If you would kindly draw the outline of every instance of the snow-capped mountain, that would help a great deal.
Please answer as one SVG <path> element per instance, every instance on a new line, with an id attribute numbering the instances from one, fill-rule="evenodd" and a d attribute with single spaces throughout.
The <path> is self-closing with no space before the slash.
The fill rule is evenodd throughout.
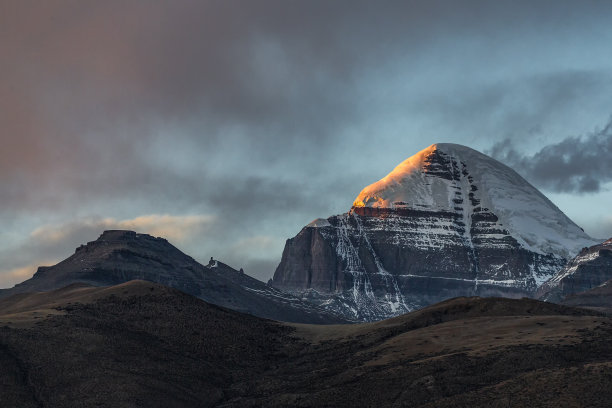
<path id="1" fill-rule="evenodd" d="M 561 301 L 568 296 L 596 288 L 612 279 L 612 238 L 600 244 L 585 248 L 561 270 L 548 281 L 542 285 L 538 291 L 538 297 L 543 300 L 555 302 Z"/>
<path id="2" fill-rule="evenodd" d="M 313 221 L 295 237 L 288 240 L 272 284 L 347 315 L 364 320 L 375 320 L 406 312 L 453 296 L 472 295 L 530 296 L 584 246 L 593 245 L 594 241 L 566 216 L 547 198 L 512 169 L 485 155 L 467 147 L 454 144 L 434 144 L 401 163 L 384 178 L 362 190 L 347 213 Z"/>

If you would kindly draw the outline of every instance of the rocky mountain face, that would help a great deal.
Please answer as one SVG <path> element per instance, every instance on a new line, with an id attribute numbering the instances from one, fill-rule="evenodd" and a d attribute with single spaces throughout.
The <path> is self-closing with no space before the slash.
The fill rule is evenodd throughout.
<path id="1" fill-rule="evenodd" d="M 586 291 L 568 295 L 560 303 L 564 305 L 573 306 L 582 308 L 593 309 L 607 314 L 612 316 L 612 278 L 602 284 Z"/>
<path id="2" fill-rule="evenodd" d="M 182 291 L 214 304 L 257 316 L 277 320 L 305 323 L 343 323 L 344 319 L 332 313 L 265 284 L 218 261 L 214 261 L 205 267 L 170 244 L 167 240 L 131 231 L 112 230 L 105 232 L 96 240 L 80 246 L 72 256 L 53 266 L 47 267 L 40 267 L 33 277 L 9 289 L 0 290 L 0 298 L 19 293 L 54 290 L 77 282 L 97 286 L 110 286 L 137 279 L 159 283 Z"/>
<path id="3" fill-rule="evenodd" d="M 538 290 L 538 297 L 543 300 L 554 302 L 560 302 L 570 295 L 581 293 L 579 298 L 585 300 L 591 296 L 598 296 L 610 292 L 610 288 L 607 282 L 612 279 L 612 238 L 600 244 L 585 248 L 562 269 L 556 274 Z M 578 305 L 578 298 L 569 303 Z M 590 302 L 594 307 L 597 302 L 593 303 L 593 297 Z"/>
<path id="4" fill-rule="evenodd" d="M 384 178 L 362 190 L 348 213 L 316 220 L 302 229 L 297 236 L 287 241 L 280 263 L 273 277 L 272 285 L 340 313 L 362 320 L 376 320 L 407 312 L 450 297 L 479 295 L 512 297 L 533 296 L 540 285 L 548 279 L 585 245 L 591 245 L 595 242 L 542 194 L 513 170 L 489 157 L 464 146 L 438 143 L 427 148 L 403 162 Z"/>

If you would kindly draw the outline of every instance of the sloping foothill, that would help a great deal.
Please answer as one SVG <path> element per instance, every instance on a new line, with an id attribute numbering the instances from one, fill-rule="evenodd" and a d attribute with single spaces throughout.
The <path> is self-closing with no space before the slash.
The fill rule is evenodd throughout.
<path id="1" fill-rule="evenodd" d="M 210 304 L 172 288 L 146 281 L 134 281 L 106 288 L 74 285 L 47 293 L 17 294 L 0 302 L 0 360 L 3 364 L 0 376 L 0 405 L 72 407 L 115 406 L 189 407 L 322 406 L 513 406 L 516 400 L 523 406 L 563 406 L 568 401 L 580 401 L 583 405 L 606 406 L 612 396 L 609 385 L 612 377 L 611 319 L 597 312 L 528 299 L 456 298 L 399 317 L 374 323 L 343 325 L 310 325 L 278 322 L 255 317 Z"/>

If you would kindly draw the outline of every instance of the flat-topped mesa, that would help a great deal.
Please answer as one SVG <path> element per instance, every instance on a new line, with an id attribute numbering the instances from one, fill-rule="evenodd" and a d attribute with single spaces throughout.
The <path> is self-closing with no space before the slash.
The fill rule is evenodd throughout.
<path id="1" fill-rule="evenodd" d="M 568 258 L 595 242 L 540 192 L 512 169 L 486 155 L 461 145 L 441 143 L 432 145 L 402 162 L 385 177 L 363 189 L 347 213 L 313 221 L 294 238 L 287 241 L 284 253 L 273 279 L 272 285 L 319 298 L 323 304 L 333 305 L 367 321 L 400 313 L 454 296 L 495 295 L 516 297 L 533 295 L 538 286 L 563 267 Z M 330 295 L 340 296 L 341 300 L 330 300 Z"/>
<path id="2" fill-rule="evenodd" d="M 128 230 L 105 230 L 96 240 L 87 242 L 87 244 L 76 247 L 74 255 L 63 262 L 73 263 L 78 268 L 83 265 L 92 263 L 97 264 L 104 259 L 111 261 L 121 258 L 122 262 L 129 253 L 131 257 L 135 256 L 139 259 L 146 258 L 157 259 L 163 264 L 163 259 L 188 259 L 187 263 L 196 264 L 196 260 L 184 254 L 165 239 L 146 234 Z"/>
<path id="3" fill-rule="evenodd" d="M 129 230 L 106 230 L 94 241 L 87 242 L 89 244 L 109 243 L 116 244 L 127 244 L 136 242 L 141 243 L 147 241 L 152 242 L 165 243 L 169 242 L 165 239 L 160 237 L 155 237 L 147 234 L 139 233 Z"/>
<path id="4" fill-rule="evenodd" d="M 97 240 L 100 241 L 120 241 L 131 240 L 136 239 L 137 236 L 143 234 L 138 234 L 134 231 L 128 230 L 105 230 L 100 236 Z"/>

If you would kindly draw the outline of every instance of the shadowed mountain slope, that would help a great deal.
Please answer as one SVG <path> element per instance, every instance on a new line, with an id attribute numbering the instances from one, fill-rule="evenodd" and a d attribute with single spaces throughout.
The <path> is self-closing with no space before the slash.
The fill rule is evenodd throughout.
<path id="1" fill-rule="evenodd" d="M 577 256 L 568 262 L 566 266 L 559 271 L 549 280 L 542 285 L 538 291 L 538 298 L 548 301 L 559 302 L 569 296 L 596 288 L 612 278 L 612 238 L 602 243 L 588 247 L 583 248 Z"/>
<path id="2" fill-rule="evenodd" d="M 253 407 L 257 406 L 340 407 L 382 406 L 401 407 L 468 406 L 472 407 L 541 406 L 607 406 L 612 395 L 612 325 L 610 319 L 594 312 L 525 299 L 457 298 L 393 319 L 368 324 L 319 326 L 273 322 L 214 306 L 174 289 L 149 282 L 135 281 L 108 288 L 95 288 L 76 285 L 44 294 L 18 294 L 0 301 L 0 406 L 96 407 L 101 406 L 162 407 Z"/>
<path id="3" fill-rule="evenodd" d="M 3 365 L 1 384 L 6 384 L 0 392 L 0 406 L 48 406 L 61 407 L 84 406 L 149 406 L 154 407 L 211 406 L 226 398 L 223 391 L 242 378 L 253 378 L 262 373 L 268 362 L 289 340 L 290 329 L 277 323 L 211 305 L 179 291 L 151 282 L 134 281 L 108 288 L 73 286 L 45 294 L 19 294 L 3 300 L 0 306 L 0 359 L 9 362 L 10 366 Z M 13 397 L 6 396 L 5 389 L 13 389 Z M 53 315 L 47 312 L 54 307 L 59 308 Z M 16 397 L 28 395 L 30 400 Z"/>
<path id="4" fill-rule="evenodd" d="M 112 230 L 104 232 L 97 240 L 80 246 L 72 256 L 53 266 L 47 267 L 40 267 L 33 277 L 9 289 L 0 290 L 0 298 L 19 293 L 51 290 L 75 283 L 82 283 L 97 286 L 110 286 L 136 279 L 151 281 L 175 288 L 214 304 L 261 317 L 277 320 L 307 323 L 342 323 L 346 320 L 309 303 L 273 288 L 216 260 L 207 266 L 202 265 L 170 244 L 167 240 L 129 231 Z"/>
<path id="5" fill-rule="evenodd" d="M 592 289 L 574 294 L 568 295 L 561 303 L 565 305 L 584 308 L 589 308 L 603 312 L 608 314 L 612 314 L 612 280 L 609 280 L 604 283 Z"/>

